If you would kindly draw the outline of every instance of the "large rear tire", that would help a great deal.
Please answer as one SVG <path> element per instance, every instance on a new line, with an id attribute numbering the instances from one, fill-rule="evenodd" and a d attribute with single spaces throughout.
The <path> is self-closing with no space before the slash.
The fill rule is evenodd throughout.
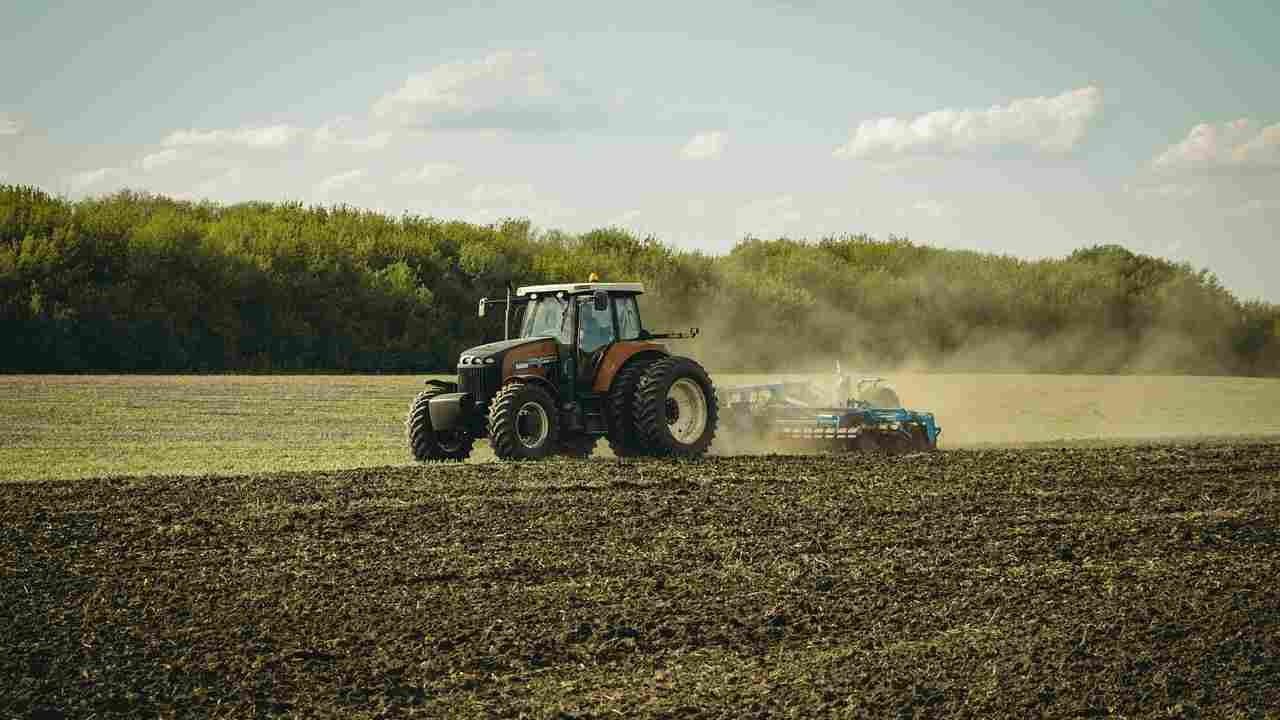
<path id="1" fill-rule="evenodd" d="M 554 400 L 548 391 L 535 383 L 511 382 L 498 391 L 491 402 L 488 421 L 488 431 L 490 441 L 496 456 L 505 460 L 533 460 L 545 458 L 559 446 L 560 437 L 558 416 Z"/>
<path id="2" fill-rule="evenodd" d="M 636 426 L 647 454 L 688 458 L 705 455 L 714 438 L 718 421 L 718 405 L 713 383 L 704 369 L 696 361 L 681 357 L 667 357 L 655 362 L 647 368 L 640 380 L 634 398 L 634 408 Z"/>
<path id="3" fill-rule="evenodd" d="M 431 461 L 461 461 L 468 458 L 472 450 L 474 440 L 469 434 L 459 431 L 437 433 L 432 429 L 429 412 L 429 400 L 449 389 L 441 387 L 435 387 L 421 392 L 412 401 L 406 421 L 406 434 L 410 450 L 415 460 L 422 462 Z"/>
<path id="4" fill-rule="evenodd" d="M 633 403 L 638 385 L 645 371 L 652 364 L 640 359 L 625 366 L 615 377 L 610 388 L 608 400 L 609 414 L 609 425 L 607 437 L 610 448 L 615 456 L 620 457 L 640 456 L 645 454 L 645 445 L 636 427 Z"/>

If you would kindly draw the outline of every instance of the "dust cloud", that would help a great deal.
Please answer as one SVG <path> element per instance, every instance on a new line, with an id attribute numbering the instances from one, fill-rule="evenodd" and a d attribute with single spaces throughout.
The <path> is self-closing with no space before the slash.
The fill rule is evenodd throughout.
<path id="1" fill-rule="evenodd" d="M 695 339 L 665 341 L 671 353 L 693 357 L 709 369 L 718 388 L 770 382 L 830 380 L 838 362 L 846 375 L 885 377 L 908 409 L 934 413 L 941 428 L 940 448 L 1068 443 L 1088 443 L 1280 435 L 1280 379 L 1227 377 L 1229 346 L 1185 328 L 1214 318 L 1184 317 L 1135 334 L 1080 325 L 1064 327 L 1049 334 L 1032 334 L 959 321 L 962 314 L 934 318 L 924 326 L 907 324 L 887 314 L 873 316 L 831 309 L 790 317 L 769 307 L 737 308 L 720 298 L 664 298 L 646 295 L 646 327 L 655 331 L 701 328 Z M 793 445 L 732 434 L 722 429 L 712 450 L 724 454 L 798 451 Z M 945 337 L 945 343 L 929 338 L 932 332 Z"/>

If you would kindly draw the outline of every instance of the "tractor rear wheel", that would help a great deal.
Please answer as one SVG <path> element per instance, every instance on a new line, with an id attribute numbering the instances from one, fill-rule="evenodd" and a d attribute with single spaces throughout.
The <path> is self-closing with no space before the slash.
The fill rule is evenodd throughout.
<path id="1" fill-rule="evenodd" d="M 650 363 L 639 360 L 626 365 L 615 377 L 610 388 L 608 399 L 609 425 L 607 437 L 610 448 L 616 457 L 628 457 L 645 455 L 645 446 L 636 428 L 633 403 L 640 380 Z"/>
<path id="2" fill-rule="evenodd" d="M 418 394 L 411 404 L 406 421 L 406 431 L 409 447 L 414 458 L 418 461 L 440 460 L 445 461 L 459 461 L 467 459 L 471 452 L 474 440 L 469 434 L 459 431 L 435 432 L 431 426 L 429 411 L 429 402 L 432 398 L 445 392 L 448 388 L 434 387 Z"/>
<path id="3" fill-rule="evenodd" d="M 488 421 L 488 431 L 491 444 L 497 457 L 509 460 L 529 460 L 545 458 L 559 446 L 559 422 L 554 400 L 548 391 L 535 383 L 511 382 L 498 391 L 491 402 Z"/>
<path id="4" fill-rule="evenodd" d="M 636 426 L 647 454 L 688 458 L 701 456 L 707 451 L 715 435 L 718 419 L 718 404 L 713 384 L 705 370 L 696 361 L 681 357 L 668 357 L 655 362 L 646 369 L 637 387 L 633 404 Z"/>

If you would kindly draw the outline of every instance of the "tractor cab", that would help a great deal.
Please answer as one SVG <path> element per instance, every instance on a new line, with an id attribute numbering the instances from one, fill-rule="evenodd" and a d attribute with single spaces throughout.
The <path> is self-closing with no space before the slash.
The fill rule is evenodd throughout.
<path id="1" fill-rule="evenodd" d="M 567 284 L 521 287 L 517 291 L 512 310 L 519 313 L 519 339 L 549 338 L 555 341 L 559 366 L 556 381 L 563 394 L 576 395 L 584 388 L 591 388 L 600 363 L 610 346 L 621 341 L 639 341 L 643 335 L 637 298 L 644 288 L 638 283 L 597 283 Z"/>

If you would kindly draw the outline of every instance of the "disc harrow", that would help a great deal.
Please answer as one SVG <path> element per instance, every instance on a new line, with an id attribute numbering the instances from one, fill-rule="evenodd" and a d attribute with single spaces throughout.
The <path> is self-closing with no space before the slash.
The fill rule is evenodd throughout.
<path id="1" fill-rule="evenodd" d="M 879 407 L 876 401 L 891 397 L 896 403 L 897 395 L 878 377 L 857 381 L 857 397 L 845 396 L 851 384 L 849 377 L 838 375 L 833 387 L 807 382 L 786 382 L 721 388 L 718 392 L 723 426 L 735 441 L 760 442 L 783 450 L 845 452 L 867 451 L 912 452 L 935 450 L 942 430 L 932 413 L 895 407 Z"/>

